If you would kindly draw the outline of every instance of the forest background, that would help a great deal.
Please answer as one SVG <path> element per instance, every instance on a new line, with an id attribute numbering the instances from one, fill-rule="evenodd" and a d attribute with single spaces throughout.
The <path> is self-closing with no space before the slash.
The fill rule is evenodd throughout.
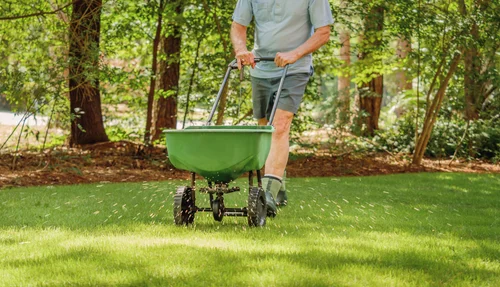
<path id="1" fill-rule="evenodd" d="M 191 0 L 123 1 L 80 0 L 18 1 L 4 0 L 0 4 L 0 111 L 17 113 L 17 122 L 9 124 L 0 122 L 0 151 L 4 167 L 17 170 L 26 150 L 38 154 L 37 168 L 49 166 L 55 150 L 81 148 L 111 142 L 134 146 L 131 153 L 134 157 L 149 158 L 152 147 L 164 147 L 163 130 L 205 123 L 228 64 L 234 57 L 229 37 L 231 17 L 236 1 Z M 498 0 L 428 0 L 348 1 L 330 0 L 335 20 L 330 42 L 314 54 L 315 75 L 310 80 L 303 103 L 293 125 L 292 151 L 304 154 L 328 154 L 331 158 L 354 154 L 367 157 L 380 152 L 394 157 L 400 155 L 415 166 L 421 165 L 424 158 L 482 160 L 497 164 L 500 159 L 500 5 Z M 245 80 L 241 82 L 236 71 L 224 92 L 214 120 L 217 125 L 253 124 L 249 78 L 247 70 Z M 253 26 L 249 26 L 249 46 L 253 43 Z M 168 169 L 168 162 L 159 164 Z"/>

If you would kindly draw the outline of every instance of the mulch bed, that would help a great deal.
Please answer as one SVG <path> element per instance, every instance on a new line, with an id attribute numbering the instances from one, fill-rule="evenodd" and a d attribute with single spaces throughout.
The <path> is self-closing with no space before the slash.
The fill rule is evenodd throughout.
<path id="1" fill-rule="evenodd" d="M 189 179 L 190 173 L 178 170 L 169 164 L 164 148 L 149 148 L 126 141 L 121 141 L 92 145 L 74 149 L 62 147 L 47 150 L 43 152 L 37 152 L 23 151 L 16 154 L 0 154 L 0 188 L 70 184 L 101 182 L 127 182 L 160 181 L 172 179 Z M 295 155 L 289 162 L 287 168 L 287 176 L 292 177 L 358 176 L 418 172 L 450 172 L 491 173 L 500 174 L 500 165 L 477 161 L 469 162 L 465 161 L 455 162 L 449 167 L 449 160 L 425 160 L 422 166 L 411 166 L 409 159 L 403 155 L 399 156 L 392 156 L 384 153 L 376 154 L 337 156 L 324 154 L 318 155 Z"/>

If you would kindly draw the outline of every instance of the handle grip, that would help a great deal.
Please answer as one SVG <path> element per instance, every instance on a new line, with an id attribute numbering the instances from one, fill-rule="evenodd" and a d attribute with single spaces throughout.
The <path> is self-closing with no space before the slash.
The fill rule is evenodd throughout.
<path id="1" fill-rule="evenodd" d="M 275 58 L 276 57 L 257 57 L 253 60 L 257 63 L 263 61 L 267 61 L 274 62 Z M 229 65 L 230 68 L 232 69 L 236 69 L 238 68 L 237 61 L 235 58 Z"/>
<path id="2" fill-rule="evenodd" d="M 257 57 L 259 58 L 254 58 L 256 62 L 265 61 L 270 61 L 274 62 L 275 58 L 276 57 Z"/>

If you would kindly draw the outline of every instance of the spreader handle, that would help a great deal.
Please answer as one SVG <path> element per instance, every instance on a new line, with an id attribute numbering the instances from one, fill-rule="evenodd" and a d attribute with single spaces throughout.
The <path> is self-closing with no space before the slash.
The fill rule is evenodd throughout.
<path id="1" fill-rule="evenodd" d="M 229 78 L 230 72 L 235 69 L 239 69 L 238 68 L 236 59 L 229 64 L 220 89 L 216 98 L 215 102 L 213 106 L 206 124 L 208 126 L 210 125 L 218 105 L 224 89 L 225 88 Z M 279 99 L 283 86 L 285 78 L 286 77 L 289 65 L 288 64 L 284 67 L 282 76 L 280 81 L 278 90 L 275 96 L 273 107 L 270 116 L 268 125 L 272 125 L 277 107 Z M 254 58 L 255 62 L 268 61 L 274 62 L 275 58 L 273 57 L 257 57 L 259 58 Z"/>
<path id="2" fill-rule="evenodd" d="M 255 58 L 254 59 L 255 63 L 262 62 L 260 61 L 265 61 L 274 62 L 275 58 L 273 57 L 257 57 Z M 234 69 L 238 69 L 237 61 L 235 58 L 229 65 L 230 68 Z"/>

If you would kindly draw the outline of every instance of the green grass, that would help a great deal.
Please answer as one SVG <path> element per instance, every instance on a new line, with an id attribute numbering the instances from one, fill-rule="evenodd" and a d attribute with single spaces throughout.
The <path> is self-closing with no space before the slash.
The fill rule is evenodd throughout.
<path id="1" fill-rule="evenodd" d="M 223 223 L 214 222 L 209 213 L 197 213 L 194 227 L 175 227 L 172 222 L 172 195 L 180 181 L 147 183 L 99 184 L 72 186 L 20 188 L 0 191 L 0 286 L 313 286 L 500 286 L 500 175 L 444 174 L 431 173 L 369 177 L 289 179 L 291 204 L 274 219 L 269 219 L 266 228 L 248 228 L 246 218 L 225 217 Z M 245 206 L 246 191 L 225 196 L 227 206 Z M 198 206 L 207 206 L 208 195 L 198 195 Z M 245 186 L 245 180 L 238 180 L 239 186 Z"/>

